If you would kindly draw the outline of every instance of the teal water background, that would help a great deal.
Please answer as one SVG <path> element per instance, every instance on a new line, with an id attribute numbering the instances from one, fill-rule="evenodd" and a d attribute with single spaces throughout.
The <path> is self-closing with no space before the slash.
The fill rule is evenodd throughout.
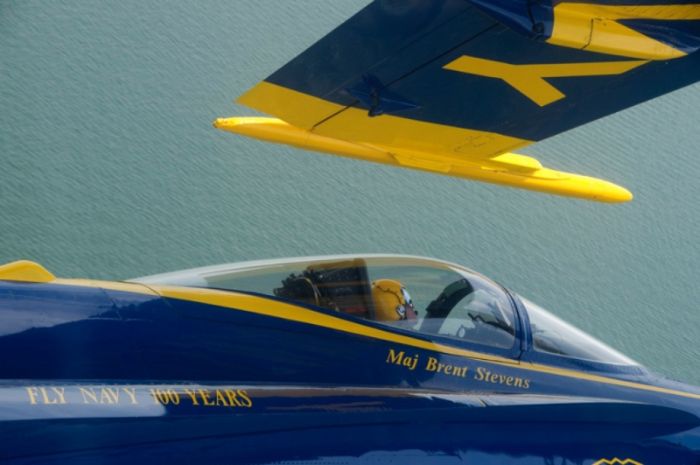
<path id="1" fill-rule="evenodd" d="M 120 279 L 197 266 L 250 259 L 334 253 L 385 252 L 425 255 L 458 262 L 480 271 L 533 300 L 655 370 L 700 385 L 700 247 L 697 240 L 700 227 L 700 133 L 699 129 L 700 85 L 690 87 L 527 148 L 523 151 L 558 169 L 606 177 L 631 189 L 637 198 L 624 206 L 589 203 L 331 157 L 237 137 L 211 128 L 214 117 L 247 114 L 231 101 L 364 6 L 368 0 L 121 1 L 117 2 L 0 0 L 0 263 L 23 258 L 38 261 L 62 277 Z"/>

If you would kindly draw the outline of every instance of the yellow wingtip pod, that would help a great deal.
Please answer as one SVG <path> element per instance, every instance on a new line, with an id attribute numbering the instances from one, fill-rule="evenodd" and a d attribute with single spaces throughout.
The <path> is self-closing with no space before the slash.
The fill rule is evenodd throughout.
<path id="1" fill-rule="evenodd" d="M 44 283 L 53 281 L 56 279 L 54 275 L 41 265 L 35 262 L 26 260 L 20 260 L 0 266 L 0 280 L 28 282 Z"/>
<path id="2" fill-rule="evenodd" d="M 363 143 L 356 143 L 319 135 L 289 124 L 277 118 L 259 117 L 233 117 L 214 120 L 214 128 L 271 142 L 290 145 L 300 148 L 390 165 L 524 189 L 565 196 L 610 203 L 620 203 L 632 200 L 633 196 L 627 189 L 604 180 L 544 168 L 539 161 L 531 157 L 507 152 L 491 158 L 475 159 L 447 153 L 438 154 L 412 151 L 404 147 L 387 147 Z"/>

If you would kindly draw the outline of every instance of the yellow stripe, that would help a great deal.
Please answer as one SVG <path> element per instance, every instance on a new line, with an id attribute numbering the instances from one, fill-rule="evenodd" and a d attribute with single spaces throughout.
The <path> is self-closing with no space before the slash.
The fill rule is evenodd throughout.
<path id="1" fill-rule="evenodd" d="M 153 286 L 153 289 L 165 297 L 223 307 L 327 328 L 368 337 L 452 355 L 457 355 L 482 360 L 512 365 L 517 363 L 509 359 L 456 348 L 401 335 L 310 310 L 297 306 L 259 297 L 231 292 L 218 292 L 206 289 L 181 288 Z"/>
<path id="2" fill-rule="evenodd" d="M 700 4 L 669 4 L 647 5 L 615 5 L 593 4 L 561 2 L 554 9 L 560 8 L 594 17 L 602 17 L 613 20 L 628 19 L 679 20 L 700 20 Z"/>
<path id="3" fill-rule="evenodd" d="M 517 65 L 474 57 L 464 55 L 445 65 L 444 69 L 503 80 L 540 106 L 545 106 L 564 98 L 565 95 L 543 78 L 597 76 L 622 74 L 644 64 L 649 61 L 631 61 L 539 64 Z"/>
<path id="4" fill-rule="evenodd" d="M 641 463 L 631 459 L 627 459 L 623 460 L 618 458 L 614 458 L 612 459 L 602 459 L 592 464 L 593 465 L 644 465 Z"/>
<path id="5" fill-rule="evenodd" d="M 539 364 L 520 364 L 510 359 L 457 348 L 400 335 L 309 310 L 289 304 L 253 296 L 228 292 L 221 292 L 205 289 L 162 287 L 155 286 L 154 290 L 166 297 L 218 306 L 327 328 L 432 351 L 474 359 L 525 370 L 601 383 L 640 390 L 669 394 L 696 399 L 700 399 L 700 395 L 671 389 L 648 385 Z"/>
<path id="6" fill-rule="evenodd" d="M 554 21 L 552 34 L 547 42 L 557 45 L 615 55 L 652 60 L 666 60 L 686 56 L 684 52 L 623 25 L 616 21 L 624 19 L 681 20 L 700 20 L 700 4 L 676 5 L 647 5 L 625 6 L 576 3 L 563 2 L 554 7 Z"/>
<path id="7" fill-rule="evenodd" d="M 400 344 L 445 354 L 458 356 L 524 370 L 640 390 L 668 394 L 700 400 L 700 394 L 691 393 L 596 375 L 568 369 L 539 364 L 523 364 L 511 359 L 458 348 L 397 334 L 321 313 L 293 305 L 265 298 L 232 292 L 207 289 L 164 286 L 146 286 L 138 284 L 116 282 L 85 280 L 57 279 L 55 284 L 95 287 L 121 291 L 161 296 L 185 301 L 205 304 L 297 322 L 364 336 L 374 339 Z"/>
<path id="8" fill-rule="evenodd" d="M 387 115 L 376 117 L 369 117 L 366 110 L 345 107 L 307 94 L 266 82 L 261 82 L 237 100 L 239 103 L 277 117 L 298 128 L 309 130 L 314 134 L 339 139 L 346 141 L 387 147 L 407 153 L 424 153 L 457 155 L 467 159 L 486 159 L 531 144 L 531 141 L 490 132 L 466 129 Z"/>

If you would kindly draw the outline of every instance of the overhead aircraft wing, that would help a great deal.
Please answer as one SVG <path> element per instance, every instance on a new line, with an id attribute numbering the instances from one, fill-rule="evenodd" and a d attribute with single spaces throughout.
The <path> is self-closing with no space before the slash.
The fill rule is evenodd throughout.
<path id="1" fill-rule="evenodd" d="M 608 202 L 622 202 L 633 198 L 628 190 L 602 180 L 545 168 L 535 159 L 512 151 L 700 80 L 700 24 L 700 4 L 682 0 L 599 0 L 588 4 L 573 0 L 375 0 L 353 17 L 239 98 L 238 102 L 274 118 L 222 118 L 215 121 L 217 128 L 266 140 L 349 157 L 527 189 Z"/>

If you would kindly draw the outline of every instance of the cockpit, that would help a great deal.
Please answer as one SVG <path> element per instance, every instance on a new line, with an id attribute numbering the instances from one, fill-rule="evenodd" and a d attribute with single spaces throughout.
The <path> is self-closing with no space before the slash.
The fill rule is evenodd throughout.
<path id="1" fill-rule="evenodd" d="M 557 318 L 531 302 L 509 292 L 486 277 L 458 265 L 426 258 L 388 255 L 367 255 L 363 256 L 338 256 L 247 262 L 188 270 L 136 279 L 139 283 L 196 287 L 260 294 L 365 321 L 369 323 L 430 337 L 441 341 L 519 358 L 523 351 L 617 365 L 634 365 L 633 361 L 579 330 Z M 522 341 L 532 340 L 531 348 Z"/>

